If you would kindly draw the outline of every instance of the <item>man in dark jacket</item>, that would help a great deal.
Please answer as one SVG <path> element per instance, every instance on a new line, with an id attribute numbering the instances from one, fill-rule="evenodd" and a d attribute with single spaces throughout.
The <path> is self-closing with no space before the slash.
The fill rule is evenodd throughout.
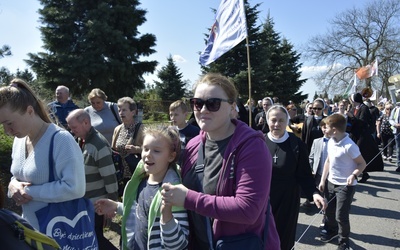
<path id="1" fill-rule="evenodd" d="M 52 119 L 56 124 L 63 127 L 67 129 L 68 127 L 66 120 L 66 118 L 70 112 L 74 110 L 79 108 L 69 97 L 69 89 L 65 86 L 61 85 L 56 88 L 56 92 L 55 92 L 57 100 L 49 103 L 48 105 Z"/>

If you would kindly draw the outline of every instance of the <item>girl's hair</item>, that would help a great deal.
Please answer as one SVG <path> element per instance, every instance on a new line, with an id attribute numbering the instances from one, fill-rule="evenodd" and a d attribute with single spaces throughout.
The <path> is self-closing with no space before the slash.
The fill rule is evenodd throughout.
<path id="1" fill-rule="evenodd" d="M 42 102 L 36 95 L 24 80 L 16 78 L 11 81 L 9 86 L 0 88 L 0 108 L 1 108 L 7 105 L 13 112 L 17 112 L 23 115 L 27 110 L 28 106 L 32 106 L 36 114 L 44 121 L 48 123 L 51 123 L 47 110 Z"/>
<path id="2" fill-rule="evenodd" d="M 193 94 L 196 90 L 197 86 L 201 84 L 216 85 L 220 86 L 223 89 L 227 96 L 229 101 L 231 101 L 231 104 L 237 100 L 238 94 L 237 90 L 235 86 L 232 81 L 231 81 L 226 77 L 218 73 L 208 73 L 203 76 L 200 79 L 195 85 L 193 90 Z"/>
<path id="3" fill-rule="evenodd" d="M 269 115 L 271 111 L 276 109 L 284 113 L 286 117 L 287 123 L 287 125 L 289 125 L 289 121 L 290 117 L 288 112 L 285 107 L 284 107 L 281 105 L 276 104 L 272 106 L 271 106 L 267 112 L 266 115 L 267 122 L 269 118 Z"/>
<path id="4" fill-rule="evenodd" d="M 151 135 L 155 137 L 160 136 L 166 139 L 168 142 L 170 146 L 171 151 L 176 153 L 174 160 L 170 163 L 170 167 L 173 167 L 179 158 L 179 156 L 181 149 L 181 143 L 180 139 L 179 132 L 176 127 L 172 126 L 163 126 L 151 125 L 145 127 L 143 133 L 143 138 L 147 135 Z"/>
<path id="5" fill-rule="evenodd" d="M 130 97 L 123 97 L 119 99 L 118 99 L 117 103 L 118 105 L 129 104 L 129 107 L 130 111 L 136 110 L 137 108 L 137 106 L 134 100 Z"/>
<path id="6" fill-rule="evenodd" d="M 90 93 L 88 95 L 88 101 L 90 102 L 92 98 L 98 97 L 105 101 L 106 101 L 108 97 L 106 95 L 102 90 L 98 88 L 93 88 L 95 89 L 92 89 Z"/>

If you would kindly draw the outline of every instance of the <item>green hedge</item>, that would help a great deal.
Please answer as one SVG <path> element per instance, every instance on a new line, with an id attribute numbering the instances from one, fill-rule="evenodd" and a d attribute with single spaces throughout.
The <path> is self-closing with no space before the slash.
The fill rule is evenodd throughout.
<path id="1" fill-rule="evenodd" d="M 0 129 L 0 166 L 2 167 L 9 168 L 11 164 L 11 153 L 12 149 L 13 137 L 9 136 L 8 136 L 5 134 L 3 126 L 1 126 Z"/>

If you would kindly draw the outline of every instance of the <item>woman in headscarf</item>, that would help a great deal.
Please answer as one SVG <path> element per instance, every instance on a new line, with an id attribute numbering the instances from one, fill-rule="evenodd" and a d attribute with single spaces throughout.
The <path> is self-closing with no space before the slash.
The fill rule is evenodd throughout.
<path id="1" fill-rule="evenodd" d="M 278 233 L 280 238 L 282 250 L 292 249 L 295 241 L 296 229 L 300 205 L 300 186 L 308 200 L 313 200 L 318 208 L 326 206 L 323 198 L 317 190 L 310 166 L 306 146 L 300 139 L 293 134 L 286 131 L 289 119 L 289 115 L 286 109 L 279 105 L 273 105 L 267 112 L 267 120 L 269 128 L 269 132 L 265 135 L 266 143 L 272 157 L 272 173 L 270 199 L 272 209 Z"/>
<path id="2" fill-rule="evenodd" d="M 314 140 L 314 139 L 322 137 L 323 135 L 321 128 L 319 124 L 322 119 L 326 117 L 323 113 L 323 111 L 326 107 L 326 106 L 325 102 L 320 98 L 318 98 L 313 101 L 312 106 L 312 110 L 313 108 L 314 115 L 310 116 L 308 116 L 303 125 L 301 138 L 303 142 L 307 145 L 307 149 L 309 153 L 310 152 L 312 144 Z"/>

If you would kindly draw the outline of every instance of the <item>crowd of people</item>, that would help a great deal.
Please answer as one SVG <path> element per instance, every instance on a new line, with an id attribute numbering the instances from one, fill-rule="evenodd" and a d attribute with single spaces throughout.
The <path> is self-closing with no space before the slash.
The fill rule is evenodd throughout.
<path id="1" fill-rule="evenodd" d="M 182 100 L 175 101 L 169 107 L 170 127 L 145 125 L 135 119 L 137 105 L 131 97 L 121 97 L 116 103 L 107 101 L 107 96 L 101 89 L 95 88 L 88 95 L 89 106 L 81 109 L 71 100 L 67 86 L 57 86 L 55 100 L 46 106 L 22 79 L 13 79 L 9 86 L 0 88 L 0 121 L 7 134 L 14 136 L 11 171 L 13 175 L 8 187 L 8 196 L 22 207 L 22 216 L 38 229 L 39 222 L 34 212 L 50 203 L 85 197 L 91 201 L 96 211 L 94 223 L 99 249 L 117 249 L 103 235 L 103 223 L 118 214 L 122 215 L 121 249 L 212 249 L 218 244 L 228 247 L 233 237 L 243 239 L 244 244 L 259 242 L 263 249 L 293 249 L 300 206 L 316 206 L 326 212 L 321 225 L 320 240 L 327 243 L 338 236 L 339 249 L 350 249 L 350 233 L 349 212 L 357 182 L 368 182 L 370 172 L 383 170 L 383 160 L 393 161 L 394 145 L 399 155 L 400 140 L 396 136 L 400 126 L 400 108 L 386 102 L 380 110 L 358 92 L 332 106 L 327 99 L 320 98 L 300 105 L 290 102 L 285 106 L 275 97 L 265 97 L 257 103 L 250 98 L 243 107 L 238 101 L 238 93 L 234 85 L 228 78 L 216 73 L 207 73 L 196 84 L 189 102 L 193 117 L 188 122 L 189 106 Z M 50 136 L 57 131 L 62 131 L 56 136 L 54 152 L 56 181 L 48 182 L 48 157 Z M 117 178 L 115 156 L 120 158 L 121 181 Z M 300 204 L 300 197 L 306 198 L 306 203 Z M 382 143 L 383 153 L 379 150 L 378 143 Z M 333 200 L 328 207 L 326 199 Z"/>

